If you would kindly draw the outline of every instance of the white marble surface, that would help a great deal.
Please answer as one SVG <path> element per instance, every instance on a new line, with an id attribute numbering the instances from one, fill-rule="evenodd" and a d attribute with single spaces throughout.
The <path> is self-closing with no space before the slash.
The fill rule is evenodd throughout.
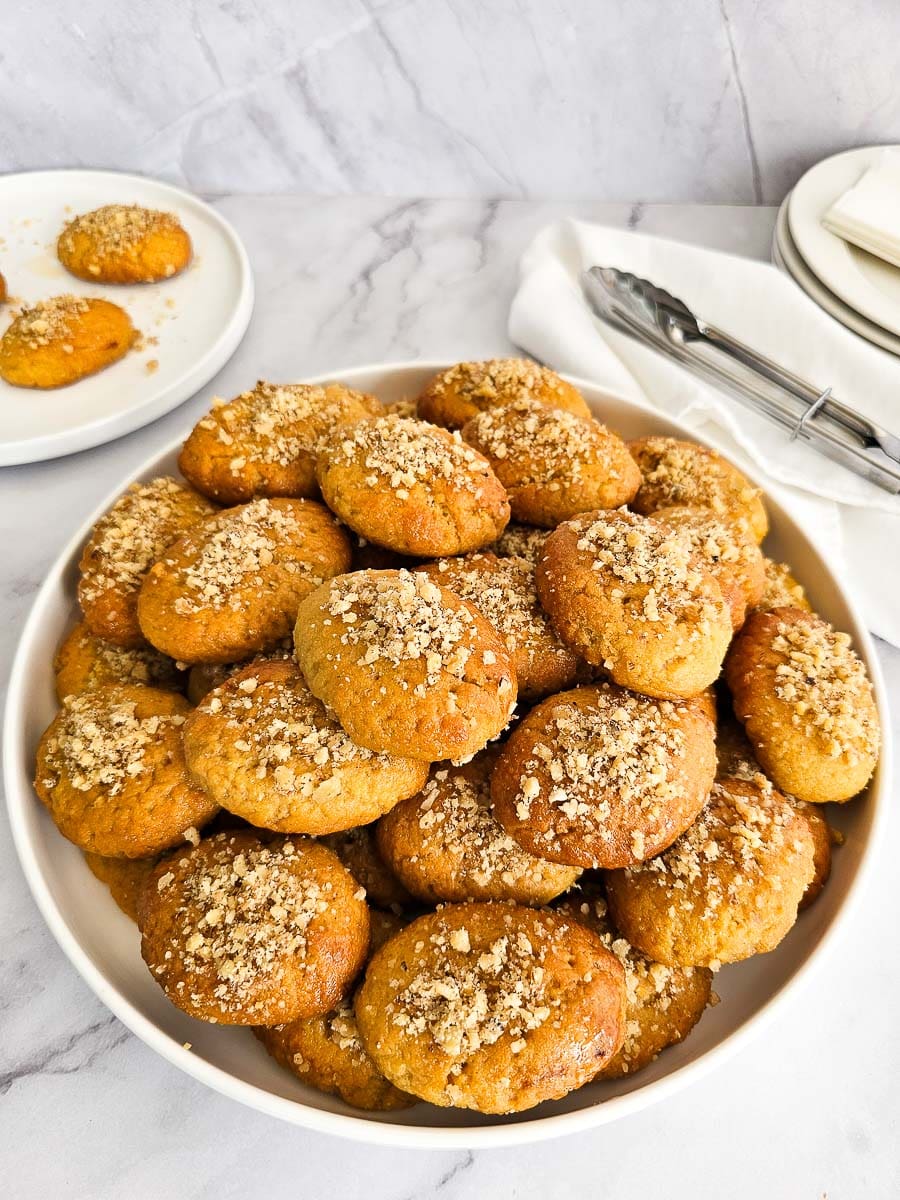
<path id="1" fill-rule="evenodd" d="M 812 162 L 840 148 L 897 139 L 900 121 L 896 68 L 900 8 L 889 0 L 752 0 L 682 0 L 677 4 L 573 0 L 169 0 L 140 4 L 109 0 L 18 0 L 0 18 L 2 66 L 0 73 L 0 170 L 65 165 L 105 165 L 159 175 L 205 191 L 454 196 L 587 196 L 609 200 L 775 203 Z"/>
<path id="2" fill-rule="evenodd" d="M 898 1118 L 900 960 L 894 946 L 900 913 L 892 854 L 899 838 L 896 820 L 865 902 L 829 959 L 765 1034 L 730 1064 L 668 1102 L 594 1133 L 510 1151 L 433 1153 L 381 1150 L 311 1134 L 253 1113 L 183 1077 L 128 1033 L 97 1001 L 58 950 L 31 901 L 0 817 L 0 1176 L 3 1193 L 19 1200 L 161 1200 L 321 1198 L 384 1200 L 501 1196 L 522 1198 L 579 1197 L 767 1200 L 887 1200 L 900 1194 Z M 258 308 L 247 338 L 235 358 L 203 395 L 151 427 L 103 448 L 54 462 L 0 471 L 0 537 L 5 563 L 0 578 L 0 661 L 4 675 L 31 597 L 62 542 L 117 479 L 195 419 L 214 390 L 231 394 L 261 374 L 284 378 L 374 360 L 418 356 L 475 356 L 508 351 L 504 330 L 517 253 L 539 225 L 568 211 L 764 257 L 773 222 L 773 210 L 463 201 L 316 200 L 243 198 L 220 201 L 247 241 L 258 280 Z M 881 650 L 894 698 L 900 698 L 900 652 Z"/>

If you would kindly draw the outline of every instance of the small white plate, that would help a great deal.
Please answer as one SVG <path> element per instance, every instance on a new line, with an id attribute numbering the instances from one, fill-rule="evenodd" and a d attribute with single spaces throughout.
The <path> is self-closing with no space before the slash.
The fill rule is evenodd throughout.
<path id="1" fill-rule="evenodd" d="M 852 309 L 826 287 L 809 268 L 792 239 L 788 219 L 789 195 L 782 204 L 778 212 L 773 240 L 773 261 L 782 271 L 793 279 L 804 292 L 827 313 L 853 332 L 885 350 L 900 356 L 900 338 Z"/>
<path id="2" fill-rule="evenodd" d="M 311 1129 L 378 1144 L 415 1148 L 494 1147 L 524 1144 L 609 1123 L 662 1099 L 703 1076 L 751 1040 L 824 957 L 860 897 L 863 878 L 871 870 L 875 848 L 884 841 L 891 796 L 890 743 L 885 743 L 879 767 L 866 795 L 846 805 L 829 805 L 829 818 L 846 840 L 836 854 L 828 886 L 775 951 L 723 968 L 715 979 L 721 1003 L 707 1011 L 688 1039 L 669 1048 L 637 1076 L 589 1085 L 559 1100 L 510 1117 L 484 1116 L 467 1110 L 436 1108 L 426 1104 L 391 1113 L 363 1112 L 306 1085 L 273 1062 L 248 1030 L 200 1023 L 173 1007 L 141 961 L 138 931 L 87 868 L 80 852 L 60 835 L 32 789 L 35 747 L 57 709 L 52 666 L 53 653 L 75 618 L 78 557 L 91 525 L 130 481 L 175 471 L 180 441 L 155 454 L 118 486 L 61 551 L 34 601 L 11 669 L 4 727 L 4 780 L 12 832 L 26 879 L 53 935 L 87 983 L 128 1028 L 175 1066 L 210 1087 L 259 1111 Z M 850 634 L 872 677 L 884 729 L 889 728 L 885 689 L 871 640 L 858 613 L 816 545 L 774 497 L 767 498 L 772 530 L 766 542 L 767 553 L 790 562 L 817 611 Z M 334 372 L 310 383 L 337 378 L 388 403 L 417 395 L 427 380 L 449 364 L 424 362 L 369 366 Z M 655 433 L 701 441 L 675 421 L 574 378 L 595 414 L 629 438 Z"/>
<path id="3" fill-rule="evenodd" d="M 146 344 L 105 370 L 67 387 L 46 391 L 13 387 L 0 380 L 0 466 L 40 461 L 98 445 L 140 428 L 178 406 L 204 386 L 228 361 L 243 337 L 253 309 L 253 282 L 247 254 L 232 226 L 200 199 L 178 188 L 138 176 L 101 171 L 63 170 L 0 176 L 0 268 L 13 301 L 30 302 L 66 293 L 110 299 L 127 310 Z M 63 226 L 75 215 L 109 203 L 135 203 L 176 213 L 193 241 L 194 260 L 182 274 L 160 284 L 132 286 L 100 285 L 77 280 L 59 263 L 54 246 Z M 0 306 L 0 329 L 5 329 L 17 304 Z"/>
<path id="4" fill-rule="evenodd" d="M 900 269 L 836 236 L 822 225 L 822 218 L 837 198 L 856 183 L 866 169 L 876 163 L 886 147 L 876 146 L 847 151 L 820 162 L 804 175 L 791 192 L 788 204 L 788 222 L 793 241 L 808 267 L 822 283 L 852 309 L 888 331 L 900 336 Z"/>

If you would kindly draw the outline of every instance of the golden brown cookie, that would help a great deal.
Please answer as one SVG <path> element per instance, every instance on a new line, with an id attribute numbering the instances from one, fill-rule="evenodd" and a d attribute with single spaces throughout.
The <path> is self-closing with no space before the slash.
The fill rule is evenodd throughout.
<path id="1" fill-rule="evenodd" d="M 70 697 L 42 737 L 37 752 L 35 789 L 62 834 L 82 849 L 108 857 L 144 858 L 176 845 L 211 819 L 219 806 L 191 784 L 185 765 L 181 730 L 190 707 L 186 699 L 170 691 L 138 685 L 110 684 Z"/>
<path id="2" fill-rule="evenodd" d="M 392 938 L 372 959 L 356 998 L 356 1018 L 362 1042 L 378 1068 L 394 1085 L 436 1105 L 468 1108 L 487 1113 L 512 1113 L 564 1095 L 593 1078 L 619 1049 L 624 1037 L 625 984 L 623 967 L 592 930 L 550 912 L 500 903 L 451 905 L 419 918 Z"/>
<path id="3" fill-rule="evenodd" d="M 534 580 L 534 569 L 526 560 L 510 557 L 501 559 L 490 553 L 478 553 L 466 556 L 440 559 L 422 568 L 439 586 L 446 588 L 475 607 L 502 637 L 515 664 L 520 699 L 530 702 L 572 685 L 579 676 L 583 661 L 561 641 L 537 599 Z"/>
<path id="4" fill-rule="evenodd" d="M 325 385 L 297 384 L 275 385 L 261 380 L 255 387 L 229 402 L 219 401 L 189 434 L 179 457 L 179 469 L 199 491 L 223 504 L 234 505 L 264 496 L 313 497 L 319 493 L 315 473 L 316 447 L 321 437 L 338 426 L 381 411 L 379 400 L 334 382 Z"/>
<path id="5" fill-rule="evenodd" d="M 76 277 L 96 283 L 131 284 L 158 282 L 172 277 L 184 269 L 191 260 L 192 250 L 190 237 L 174 214 L 133 205 L 112 204 L 78 215 L 66 225 L 58 239 L 57 254 L 62 265 Z"/>
<path id="6" fill-rule="evenodd" d="M 124 309 L 104 299 L 63 295 L 39 301 L 22 309 L 16 314 L 0 340 L 0 378 L 14 386 L 39 389 L 51 389 L 68 386 L 113 364 L 124 356 L 137 338 L 137 332 Z"/>
<path id="7" fill-rule="evenodd" d="M 662 508 L 685 505 L 712 509 L 718 515 L 746 529 L 758 544 L 768 531 L 768 519 L 760 491 L 733 464 L 713 450 L 695 443 L 656 435 L 631 441 L 628 446 L 642 473 L 642 483 L 632 505 L 636 512 L 649 516 Z"/>
<path id="8" fill-rule="evenodd" d="M 832 865 L 832 844 L 836 837 L 819 807 L 800 801 L 795 801 L 795 808 L 806 821 L 813 841 L 813 856 L 814 874 L 799 904 L 800 912 L 807 908 L 818 898 L 829 879 Z"/>
<path id="9" fill-rule="evenodd" d="M 765 611 L 781 607 L 791 607 L 809 611 L 813 611 L 802 585 L 794 578 L 788 565 L 764 558 L 765 585 L 763 594 L 756 607 Z"/>
<path id="10" fill-rule="evenodd" d="M 416 1102 L 415 1098 L 393 1086 L 379 1071 L 361 1043 L 352 1002 L 346 999 L 325 1016 L 315 1016 L 270 1028 L 258 1027 L 254 1032 L 269 1054 L 302 1082 L 318 1090 L 339 1096 L 352 1107 L 368 1111 L 392 1111 L 409 1107 Z"/>
<path id="11" fill-rule="evenodd" d="M 538 527 L 511 522 L 490 549 L 497 557 L 515 557 L 522 558 L 534 565 L 540 555 L 548 531 Z"/>
<path id="12" fill-rule="evenodd" d="M 734 962 L 774 949 L 795 923 L 798 906 L 813 876 L 813 843 L 807 823 L 788 800 L 770 786 L 730 778 L 717 781 L 702 815 L 665 853 L 638 867 L 607 874 L 606 887 L 613 923 L 626 939 L 646 955 L 667 965 L 716 967 L 721 963 Z"/>
<path id="13" fill-rule="evenodd" d="M 253 833 L 239 831 L 206 837 L 195 849 L 168 857 L 156 867 L 144 891 L 139 916 L 142 955 L 155 979 L 175 1005 L 195 1018 L 230 1025 L 273 1025 L 330 1011 L 346 996 L 367 955 L 369 935 L 369 914 L 357 883 L 328 849 L 308 839 L 280 838 L 263 842 Z"/>
<path id="14" fill-rule="evenodd" d="M 730 610 L 733 630 L 741 628 L 748 610 L 758 607 L 765 588 L 765 571 L 762 553 L 753 538 L 739 526 L 722 519 L 709 509 L 687 506 L 662 509 L 656 512 L 654 518 L 685 533 L 692 549 L 701 559 L 719 584 Z"/>
<path id="15" fill-rule="evenodd" d="M 523 400 L 478 414 L 462 428 L 462 438 L 487 458 L 508 494 L 512 516 L 519 522 L 550 528 L 582 512 L 618 507 L 631 501 L 641 484 L 641 475 L 624 442 L 596 420 L 542 405 L 535 400 Z"/>
<path id="16" fill-rule="evenodd" d="M 711 996 L 712 972 L 704 967 L 671 967 L 649 959 L 618 934 L 610 920 L 606 901 L 601 894 L 575 891 L 556 908 L 557 913 L 585 924 L 601 937 L 604 944 L 621 962 L 625 973 L 626 995 L 626 1029 L 625 1040 L 620 1050 L 598 1074 L 599 1079 L 613 1079 L 632 1075 L 651 1063 L 667 1047 L 684 1039 L 703 1015 Z"/>
<path id="17" fill-rule="evenodd" d="M 295 632 L 296 658 L 312 692 L 331 709 L 355 743 L 373 750 L 427 761 L 468 758 L 501 732 L 512 715 L 517 695 L 515 666 L 500 636 L 474 608 L 421 573 L 402 571 L 364 571 L 342 576 L 316 590 L 300 605 Z"/>
<path id="18" fill-rule="evenodd" d="M 78 597 L 89 631 L 98 637 L 126 648 L 143 647 L 145 643 L 137 618 L 137 601 L 141 584 L 148 570 L 168 547 L 215 510 L 205 498 L 170 477 L 159 477 L 144 483 L 133 483 L 96 524 L 81 556 Z"/>
<path id="19" fill-rule="evenodd" d="M 549 535 L 536 568 L 537 594 L 562 639 L 590 663 L 603 668 L 619 684 L 659 698 L 686 698 L 700 693 L 716 679 L 732 635 L 731 615 L 718 583 L 683 533 L 655 520 L 624 511 L 585 514 L 563 524 Z"/>
<path id="20" fill-rule="evenodd" d="M 223 807 L 259 827 L 284 833 L 326 834 L 368 823 L 385 813 L 399 801 L 418 792 L 428 777 L 427 763 L 373 752 L 354 744 L 325 706 L 310 692 L 298 667 L 292 662 L 269 661 L 247 666 L 209 694 L 187 719 L 184 729 L 184 751 L 193 782 Z"/>
<path id="21" fill-rule="evenodd" d="M 523 399 L 536 401 L 546 406 L 568 411 L 582 417 L 590 417 L 590 409 L 579 391 L 552 371 L 528 359 L 509 358 L 475 362 L 461 362 L 439 373 L 428 383 L 417 401 L 418 415 L 425 420 L 450 429 L 458 429 L 480 412 L 499 408 Z"/>
<path id="22" fill-rule="evenodd" d="M 325 836 L 320 840 L 332 850 L 365 890 L 369 904 L 396 913 L 413 906 L 415 902 L 413 897 L 386 864 L 378 850 L 375 838 L 376 822 Z M 375 926 L 376 908 L 373 912 L 373 931 Z"/>
<path id="23" fill-rule="evenodd" d="M 496 755 L 491 751 L 483 751 L 464 767 L 438 767 L 419 794 L 400 803 L 379 820 L 376 835 L 379 852 L 411 893 L 424 902 L 479 900 L 510 900 L 529 905 L 543 905 L 570 888 L 581 872 L 576 868 L 558 865 L 532 855 L 512 839 L 493 816 L 490 797 L 490 775 Z"/>
<path id="24" fill-rule="evenodd" d="M 492 778 L 491 793 L 496 818 L 525 849 L 552 861 L 587 868 L 626 867 L 652 857 L 670 845 L 694 820 L 705 804 L 715 773 L 714 730 L 698 702 L 657 701 L 606 683 L 574 689 L 543 701 L 521 720 L 501 750 Z"/>
<path id="25" fill-rule="evenodd" d="M 144 887 L 158 861 L 158 856 L 134 859 L 110 858 L 84 851 L 85 862 L 94 876 L 107 887 L 113 900 L 125 915 L 136 923 L 138 919 L 138 911 Z"/>
<path id="26" fill-rule="evenodd" d="M 873 690 L 861 660 L 852 649 L 850 635 L 839 632 L 819 617 L 799 609 L 782 608 L 751 614 L 730 650 L 724 670 L 738 719 L 742 721 L 760 765 L 776 786 L 799 799 L 819 803 L 849 800 L 864 788 L 878 763 L 880 728 Z"/>
<path id="27" fill-rule="evenodd" d="M 349 539 L 325 507 L 311 500 L 277 498 L 259 500 L 218 513 L 187 533 L 151 568 L 142 585 L 138 603 L 139 622 L 145 637 L 160 650 L 185 663 L 230 663 L 273 648 L 291 631 L 300 601 L 327 579 L 348 569 L 350 558 Z"/>
<path id="28" fill-rule="evenodd" d="M 58 650 L 53 662 L 58 700 L 107 683 L 136 683 L 180 691 L 184 682 L 184 675 L 176 666 L 173 660 L 148 646 L 125 648 L 98 638 L 91 633 L 83 620 L 73 628 Z"/>
<path id="29" fill-rule="evenodd" d="M 505 492 L 486 459 L 454 435 L 427 423 L 386 415 L 340 426 L 320 440 L 316 472 L 324 500 L 345 524 L 366 539 L 403 554 L 431 557 L 457 554 L 484 547 L 494 541 L 509 521 L 509 506 Z"/>

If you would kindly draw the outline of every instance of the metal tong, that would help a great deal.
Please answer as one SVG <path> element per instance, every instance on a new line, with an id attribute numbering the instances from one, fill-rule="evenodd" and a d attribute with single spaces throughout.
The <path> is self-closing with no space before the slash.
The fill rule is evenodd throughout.
<path id="1" fill-rule="evenodd" d="M 826 455 L 893 494 L 900 493 L 900 438 L 836 399 L 830 387 L 821 390 L 725 332 L 697 318 L 684 302 L 647 280 L 615 268 L 594 266 L 581 275 L 582 288 L 598 318 L 684 365 L 692 373 L 719 386 L 742 403 L 788 430 L 790 438 L 806 441 Z"/>

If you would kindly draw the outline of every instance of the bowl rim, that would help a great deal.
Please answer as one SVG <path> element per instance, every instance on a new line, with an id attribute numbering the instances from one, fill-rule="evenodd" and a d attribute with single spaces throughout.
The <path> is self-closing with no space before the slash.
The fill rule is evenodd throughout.
<path id="1" fill-rule="evenodd" d="M 92 961 L 68 924 L 44 877 L 25 820 L 26 806 L 36 803 L 32 787 L 22 787 L 10 748 L 24 743 L 23 713 L 24 667 L 31 645 L 42 634 L 45 604 L 93 525 L 130 483 L 148 474 L 160 460 L 178 451 L 186 432 L 150 453 L 105 496 L 58 552 L 31 605 L 20 634 L 10 673 L 3 733 L 6 806 L 16 851 L 31 894 L 58 945 L 93 992 L 133 1034 L 181 1071 L 223 1095 L 266 1114 L 311 1130 L 370 1144 L 417 1149 L 469 1149 L 506 1147 L 580 1132 L 609 1123 L 657 1103 L 701 1079 L 739 1052 L 772 1018 L 776 1010 L 797 994 L 819 967 L 855 911 L 876 864 L 888 815 L 892 773 L 892 752 L 886 688 L 877 653 L 850 588 L 831 566 L 825 568 L 857 628 L 856 644 L 868 669 L 885 735 L 876 779 L 866 798 L 873 809 L 868 833 L 853 877 L 838 908 L 816 944 L 776 990 L 744 1022 L 698 1058 L 626 1094 L 596 1102 L 574 1111 L 481 1126 L 461 1127 L 403 1125 L 314 1107 L 301 1100 L 278 1096 L 200 1058 L 141 1013 Z M 404 360 L 369 364 L 312 376 L 305 382 L 320 383 L 340 379 L 351 384 L 363 377 L 391 372 L 438 372 L 451 364 L 440 360 Z M 685 438 L 718 449 L 714 439 L 687 429 L 678 419 L 588 379 L 563 373 L 564 379 L 589 392 L 602 391 L 611 399 L 679 429 Z M 824 558 L 813 534 L 788 513 L 804 538 Z M 783 503 L 776 488 L 763 489 L 782 507 Z M 744 470 L 754 484 L 764 487 L 753 470 Z"/>

